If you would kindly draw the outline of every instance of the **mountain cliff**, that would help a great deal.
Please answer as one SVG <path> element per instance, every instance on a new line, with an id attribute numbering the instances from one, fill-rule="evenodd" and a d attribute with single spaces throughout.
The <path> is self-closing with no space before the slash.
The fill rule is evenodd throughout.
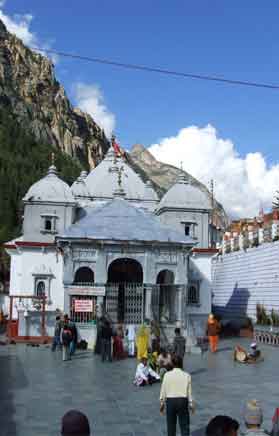
<path id="1" fill-rule="evenodd" d="M 4 24 L 0 20 L 0 108 L 5 108 L 11 111 L 21 125 L 27 127 L 37 140 L 59 148 L 70 156 L 78 158 L 86 166 L 94 167 L 103 156 L 109 146 L 103 131 L 94 121 L 91 116 L 72 106 L 66 95 L 64 88 L 55 78 L 52 62 L 44 56 L 36 53 L 25 46 L 20 39 L 8 32 Z"/>

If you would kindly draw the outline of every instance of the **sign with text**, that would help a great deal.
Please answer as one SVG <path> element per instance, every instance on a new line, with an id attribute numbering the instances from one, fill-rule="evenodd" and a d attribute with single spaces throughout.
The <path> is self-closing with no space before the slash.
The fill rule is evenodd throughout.
<path id="1" fill-rule="evenodd" d="M 105 286 L 100 286 L 86 287 L 72 286 L 66 288 L 69 294 L 72 295 L 82 295 L 101 296 L 105 296 Z"/>
<path id="2" fill-rule="evenodd" d="M 76 299 L 74 302 L 74 308 L 75 312 L 93 312 L 93 302 L 92 300 L 88 300 Z"/>

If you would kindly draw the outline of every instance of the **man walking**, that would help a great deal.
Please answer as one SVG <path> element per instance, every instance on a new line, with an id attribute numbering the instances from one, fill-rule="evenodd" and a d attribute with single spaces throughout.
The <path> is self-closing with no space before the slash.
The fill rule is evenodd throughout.
<path id="1" fill-rule="evenodd" d="M 54 335 L 51 350 L 53 351 L 57 350 L 56 349 L 57 346 L 61 351 L 61 343 L 60 339 L 61 329 L 62 325 L 60 316 L 56 316 L 56 320 L 54 330 Z"/>
<path id="2" fill-rule="evenodd" d="M 181 357 L 183 363 L 184 356 L 185 354 L 186 342 L 185 338 L 181 335 L 181 331 L 180 328 L 175 328 L 175 336 L 173 344 L 173 350 L 174 354 L 180 357 Z"/>
<path id="3" fill-rule="evenodd" d="M 179 421 L 181 436 L 190 436 L 190 428 L 189 407 L 192 412 L 194 412 L 193 405 L 191 385 L 191 376 L 187 373 L 183 371 L 183 362 L 181 357 L 175 355 L 172 360 L 173 369 L 165 374 L 161 387 L 160 398 L 160 412 L 163 413 L 166 405 L 167 431 L 168 436 L 176 436 L 176 431 L 177 417 Z"/>
<path id="4" fill-rule="evenodd" d="M 72 332 L 70 327 L 68 315 L 64 315 L 64 322 L 61 331 L 60 339 L 62 344 L 62 360 L 64 361 L 69 360 L 71 359 L 70 350 L 70 345 L 73 338 L 72 336 Z"/>
<path id="5" fill-rule="evenodd" d="M 113 332 L 109 322 L 106 320 L 101 330 L 101 345 L 102 361 L 104 362 L 106 358 L 110 361 L 112 361 L 112 357 L 111 342 Z"/>

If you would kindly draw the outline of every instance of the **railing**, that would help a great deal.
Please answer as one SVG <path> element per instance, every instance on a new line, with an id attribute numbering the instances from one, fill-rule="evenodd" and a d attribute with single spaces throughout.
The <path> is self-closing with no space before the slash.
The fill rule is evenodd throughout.
<path id="1" fill-rule="evenodd" d="M 220 253 L 224 254 L 246 249 L 256 247 L 264 243 L 268 243 L 273 242 L 279 240 L 279 222 L 277 221 L 269 225 L 264 226 L 260 228 L 243 232 L 239 234 L 235 232 L 225 234 L 224 238 L 221 244 L 217 245 L 217 249 L 219 247 Z"/>

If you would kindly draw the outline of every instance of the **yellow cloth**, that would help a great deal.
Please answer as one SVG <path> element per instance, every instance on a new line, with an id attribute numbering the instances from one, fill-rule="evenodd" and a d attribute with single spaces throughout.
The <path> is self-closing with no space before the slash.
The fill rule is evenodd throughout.
<path id="1" fill-rule="evenodd" d="M 142 325 L 139 330 L 137 334 L 136 340 L 137 354 L 137 359 L 140 360 L 144 357 L 147 358 L 148 354 L 149 340 L 149 331 L 147 327 L 143 325 Z"/>

